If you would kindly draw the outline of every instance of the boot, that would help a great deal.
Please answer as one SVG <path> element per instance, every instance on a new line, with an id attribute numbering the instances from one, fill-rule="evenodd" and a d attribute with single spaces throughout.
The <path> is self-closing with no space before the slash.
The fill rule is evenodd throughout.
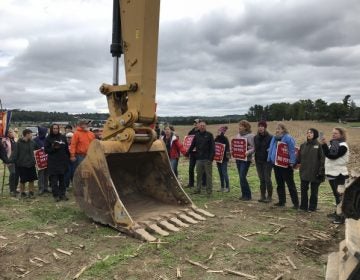
<path id="1" fill-rule="evenodd" d="M 261 190 L 261 198 L 257 201 L 260 202 L 265 203 L 266 202 L 266 198 L 265 193 L 266 192 L 264 187 L 261 186 L 260 188 Z"/>

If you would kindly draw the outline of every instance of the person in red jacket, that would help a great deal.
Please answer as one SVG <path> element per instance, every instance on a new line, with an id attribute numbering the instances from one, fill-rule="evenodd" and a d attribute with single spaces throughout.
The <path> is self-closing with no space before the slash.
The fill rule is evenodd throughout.
<path id="1" fill-rule="evenodd" d="M 95 134 L 90 131 L 89 130 L 89 121 L 83 119 L 79 121 L 79 123 L 77 129 L 73 135 L 70 148 L 70 160 L 75 163 L 74 164 L 74 171 L 76 168 L 82 161 L 85 157 L 90 144 L 95 138 Z"/>
<path id="2" fill-rule="evenodd" d="M 164 142 L 166 146 L 167 152 L 170 160 L 172 171 L 173 169 L 174 174 L 178 177 L 178 163 L 180 155 L 180 153 L 185 154 L 186 152 L 178 138 L 171 129 L 169 124 L 164 128 L 165 134 L 165 135 L 160 137 Z"/>

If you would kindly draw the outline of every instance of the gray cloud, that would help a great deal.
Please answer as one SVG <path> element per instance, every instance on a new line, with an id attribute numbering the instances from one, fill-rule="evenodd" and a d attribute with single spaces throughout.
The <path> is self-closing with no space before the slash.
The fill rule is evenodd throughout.
<path id="1" fill-rule="evenodd" d="M 244 13 L 236 16 L 226 16 L 218 11 L 212 11 L 197 19 L 186 18 L 179 20 L 162 22 L 160 26 L 157 98 L 159 115 L 220 115 L 246 112 L 251 105 L 258 104 L 265 105 L 280 101 L 289 102 L 309 98 L 314 99 L 321 98 L 328 102 L 340 101 L 345 94 L 350 94 L 355 101 L 360 104 L 360 44 L 359 21 L 360 3 L 356 0 L 348 0 L 345 5 L 342 0 L 296 1 L 249 1 L 244 1 Z M 8 64 L 0 67 L 0 96 L 7 107 L 50 111 L 91 112 L 107 110 L 105 98 L 97 91 L 102 82 L 111 82 L 112 61 L 109 52 L 111 31 L 109 21 L 104 25 L 100 19 L 95 19 L 93 23 L 86 22 L 86 17 L 47 21 L 46 10 L 42 19 L 20 26 L 10 12 L 0 11 L 0 65 L 9 60 Z M 23 49 L 24 41 L 28 46 Z"/>

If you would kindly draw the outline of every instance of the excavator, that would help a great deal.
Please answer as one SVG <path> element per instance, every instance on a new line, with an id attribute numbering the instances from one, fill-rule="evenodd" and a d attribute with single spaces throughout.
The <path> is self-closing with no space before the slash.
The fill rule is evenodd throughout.
<path id="1" fill-rule="evenodd" d="M 157 236 L 167 236 L 171 232 L 176 232 L 180 230 L 214 215 L 205 210 L 198 208 L 182 188 L 171 168 L 165 145 L 157 138 L 152 126 L 156 121 L 156 105 L 155 101 L 160 0 L 113 0 L 113 11 L 112 42 L 110 49 L 113 59 L 113 85 L 102 84 L 99 91 L 106 97 L 109 111 L 109 116 L 103 128 L 103 140 L 93 140 L 84 160 L 77 168 L 74 177 L 74 194 L 81 209 L 95 221 L 110 226 L 119 231 L 145 241 L 157 241 Z M 119 86 L 119 70 L 120 58 L 123 53 L 124 60 L 126 84 Z"/>

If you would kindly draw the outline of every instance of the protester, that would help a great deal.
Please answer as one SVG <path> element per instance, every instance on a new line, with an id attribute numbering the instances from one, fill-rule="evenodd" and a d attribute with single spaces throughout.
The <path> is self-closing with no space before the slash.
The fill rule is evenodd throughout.
<path id="1" fill-rule="evenodd" d="M 244 160 L 236 160 L 236 163 L 240 180 L 241 194 L 240 200 L 248 201 L 252 199 L 251 190 L 247 179 L 247 175 L 251 162 L 253 154 L 255 150 L 254 145 L 254 136 L 251 132 L 251 126 L 249 122 L 245 120 L 241 120 L 239 123 L 239 134 L 234 138 L 243 138 L 247 140 L 247 144 L 246 159 Z"/>
<path id="2" fill-rule="evenodd" d="M 318 140 L 319 134 L 317 130 L 313 128 L 309 128 L 307 132 L 306 141 L 300 147 L 298 158 L 298 164 L 300 164 L 300 168 L 301 190 L 301 198 L 300 209 L 306 211 L 316 211 L 317 207 L 318 197 L 318 193 L 319 185 L 324 181 L 325 175 L 324 163 L 325 159 L 323 151 Z M 308 198 L 308 193 L 309 185 L 311 190 L 310 202 Z"/>
<path id="3" fill-rule="evenodd" d="M 6 156 L 6 151 L 4 145 L 1 144 L 0 147 L 0 158 L 3 162 L 3 163 L 7 164 L 9 162 L 8 159 L 7 154 Z"/>
<path id="4" fill-rule="evenodd" d="M 14 129 L 14 138 L 15 142 L 17 142 L 19 138 L 18 134 L 19 132 L 18 128 L 16 126 Z"/>
<path id="5" fill-rule="evenodd" d="M 284 123 L 278 123 L 275 134 L 272 139 L 270 144 L 268 157 L 268 161 L 273 164 L 274 172 L 277 185 L 277 191 L 279 202 L 274 204 L 275 206 L 282 207 L 286 205 L 286 200 L 285 183 L 287 185 L 293 205 L 293 209 L 299 209 L 299 201 L 296 186 L 294 180 L 294 171 L 293 169 L 296 164 L 295 139 L 288 133 L 288 131 Z M 275 164 L 276 160 L 276 156 L 277 146 L 279 142 L 285 143 L 287 147 L 289 158 L 289 162 L 288 167 L 282 167 Z"/>
<path id="6" fill-rule="evenodd" d="M 60 126 L 57 124 L 52 124 L 50 128 L 50 132 L 46 139 L 45 144 L 45 151 L 48 155 L 48 172 L 50 180 L 50 184 L 52 189 L 53 196 L 56 202 L 63 200 L 68 200 L 65 194 L 66 190 L 64 180 L 64 175 L 67 170 L 69 162 L 69 157 L 70 155 L 67 141 L 65 136 L 60 133 Z"/>
<path id="7" fill-rule="evenodd" d="M 218 130 L 218 134 L 215 139 L 215 142 L 217 142 L 225 145 L 225 149 L 224 154 L 222 160 L 222 162 L 216 162 L 219 174 L 221 187 L 219 191 L 222 192 L 229 192 L 230 190 L 228 171 L 228 162 L 230 158 L 230 146 L 229 141 L 225 134 L 228 128 L 227 126 L 221 126 Z"/>
<path id="8" fill-rule="evenodd" d="M 93 128 L 92 131 L 95 137 L 95 139 L 100 140 L 102 139 L 102 133 L 100 129 L 98 128 Z"/>
<path id="9" fill-rule="evenodd" d="M 208 195 L 212 195 L 212 162 L 214 157 L 215 151 L 215 147 L 213 135 L 210 132 L 206 131 L 206 123 L 203 121 L 199 121 L 199 131 L 195 135 L 191 145 L 187 153 L 188 156 L 196 147 L 196 161 L 197 183 L 197 188 L 194 192 L 194 194 L 201 194 L 202 178 L 204 173 L 206 177 L 206 191 Z"/>
<path id="10" fill-rule="evenodd" d="M 68 133 L 72 133 L 73 131 L 73 127 L 72 126 L 68 124 L 68 125 L 65 126 L 65 135 Z"/>
<path id="11" fill-rule="evenodd" d="M 161 134 L 160 136 L 161 130 L 158 122 L 156 122 L 154 130 L 155 130 L 157 137 L 157 139 L 161 139 L 160 138 Z"/>
<path id="12" fill-rule="evenodd" d="M 272 201 L 272 197 L 273 189 L 271 178 L 272 166 L 267 160 L 268 156 L 268 150 L 272 137 L 267 130 L 267 122 L 263 120 L 258 122 L 258 131 L 254 138 L 255 152 L 255 161 L 257 173 L 260 181 L 260 190 L 261 196 L 258 202 L 268 203 Z"/>
<path id="13" fill-rule="evenodd" d="M 10 195 L 14 197 L 16 197 L 17 193 L 17 188 L 19 181 L 19 175 L 15 164 L 13 163 L 12 163 L 7 164 L 7 165 L 9 172 L 9 183 Z M 14 133 L 12 129 L 8 129 L 7 137 L 2 139 L 4 145 L 7 158 L 11 158 L 12 154 L 15 150 L 16 146 L 15 137 Z"/>
<path id="14" fill-rule="evenodd" d="M 337 210 L 334 214 L 327 215 L 336 219 L 332 223 L 339 224 L 344 224 L 345 219 L 340 210 L 341 206 L 341 196 L 338 189 L 340 186 L 345 184 L 345 180 L 349 177 L 349 173 L 347 168 L 347 164 L 349 160 L 349 148 L 346 142 L 346 129 L 339 127 L 335 127 L 332 132 L 332 138 L 330 141 L 330 145 L 328 146 L 324 137 L 320 139 L 322 146 L 323 151 L 325 155 L 325 173 L 330 185 L 335 198 L 335 201 L 337 206 Z"/>
<path id="15" fill-rule="evenodd" d="M 194 178 L 195 172 L 194 172 L 196 164 L 196 151 L 192 151 L 189 155 L 189 170 L 188 168 L 189 180 L 189 181 L 187 186 L 184 186 L 190 188 L 194 187 Z M 199 125 L 201 121 L 200 119 L 195 119 L 193 124 L 193 128 L 189 131 L 188 135 L 195 135 L 199 130 Z M 205 173 L 204 176 L 202 178 L 202 185 L 205 186 L 206 184 L 206 178 Z"/>
<path id="16" fill-rule="evenodd" d="M 34 181 L 37 180 L 37 176 L 35 166 L 34 150 L 39 148 L 36 143 L 32 139 L 32 131 L 29 129 L 25 129 L 22 133 L 23 137 L 18 140 L 15 150 L 12 155 L 10 161 L 15 164 L 18 170 L 20 178 L 20 190 L 22 198 L 26 197 L 25 189 L 25 185 L 28 181 L 28 186 L 29 190 L 28 195 L 29 199 L 34 197 Z"/>
<path id="17" fill-rule="evenodd" d="M 165 131 L 165 135 L 160 138 L 164 141 L 170 161 L 172 170 L 173 170 L 174 174 L 178 177 L 178 163 L 180 155 L 180 153 L 185 154 L 186 152 L 183 147 L 178 138 L 171 129 L 170 126 L 166 126 L 164 130 Z"/>
<path id="18" fill-rule="evenodd" d="M 74 162 L 70 161 L 69 160 L 68 168 L 65 174 L 64 180 L 65 186 L 65 187 L 67 190 L 70 186 L 70 182 L 74 181 L 73 180 L 74 170 Z M 66 139 L 68 144 L 69 153 L 70 151 L 71 143 L 73 135 L 73 133 L 72 132 L 68 132 L 66 135 Z"/>
<path id="19" fill-rule="evenodd" d="M 39 195 L 43 195 L 45 193 L 49 193 L 48 186 L 49 188 L 49 181 L 48 172 L 47 168 L 42 168 L 44 169 L 38 170 L 38 187 Z M 45 141 L 48 129 L 45 127 L 38 127 L 38 136 L 34 138 L 34 140 L 37 145 L 39 149 L 44 149 Z"/>
<path id="20" fill-rule="evenodd" d="M 95 138 L 95 135 L 90 131 L 89 130 L 89 125 L 90 121 L 83 119 L 79 121 L 79 123 L 77 129 L 74 134 L 71 142 L 70 153 L 70 160 L 74 162 L 74 169 L 78 168 L 77 167 L 82 161 L 85 157 L 90 144 Z"/>

